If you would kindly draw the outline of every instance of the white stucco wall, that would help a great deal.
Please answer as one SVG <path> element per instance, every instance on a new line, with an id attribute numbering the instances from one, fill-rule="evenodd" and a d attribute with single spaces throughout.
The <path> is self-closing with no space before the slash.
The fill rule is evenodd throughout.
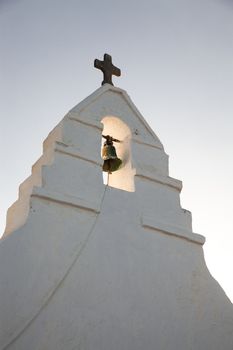
<path id="1" fill-rule="evenodd" d="M 69 112 L 59 125 L 59 133 L 48 142 L 51 152 L 47 166 L 37 167 L 37 181 L 31 185 L 28 195 L 18 199 L 29 209 L 21 220 L 17 211 L 16 225 L 12 214 L 12 226 L 0 243 L 0 349 L 23 350 L 61 350 L 65 349 L 94 350 L 154 350 L 233 350 L 233 308 L 221 287 L 211 276 L 205 264 L 202 246 L 205 237 L 192 232 L 190 212 L 181 208 L 179 195 L 182 187 L 181 181 L 168 177 L 168 158 L 160 141 L 143 119 L 125 92 L 106 84 Z M 129 192 L 103 184 L 100 153 L 101 137 L 103 128 L 102 119 L 109 116 L 120 118 L 131 130 L 131 165 L 135 172 L 134 180 L 135 192 Z"/>

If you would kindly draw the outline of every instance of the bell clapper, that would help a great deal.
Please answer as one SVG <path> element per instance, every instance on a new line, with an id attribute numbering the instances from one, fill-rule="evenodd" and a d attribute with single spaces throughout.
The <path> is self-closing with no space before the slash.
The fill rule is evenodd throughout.
<path id="1" fill-rule="evenodd" d="M 112 137 L 109 135 L 102 135 L 102 137 L 106 140 L 104 143 L 104 145 L 102 151 L 102 158 L 104 159 L 103 170 L 104 172 L 108 172 L 108 175 L 112 173 L 113 172 L 118 170 L 122 164 L 122 160 L 117 157 L 116 150 L 113 144 L 113 142 L 117 142 L 120 143 L 121 141 Z"/>

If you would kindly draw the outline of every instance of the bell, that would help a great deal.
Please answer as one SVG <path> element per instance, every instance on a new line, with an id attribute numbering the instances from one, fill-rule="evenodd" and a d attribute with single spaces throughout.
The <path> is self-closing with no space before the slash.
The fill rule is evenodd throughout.
<path id="1" fill-rule="evenodd" d="M 117 155 L 115 147 L 113 145 L 113 141 L 116 142 L 121 142 L 118 140 L 114 139 L 110 136 L 109 135 L 105 136 L 104 135 L 102 136 L 106 139 L 106 143 L 105 141 L 102 151 L 102 158 L 104 159 L 104 163 L 102 168 L 104 172 L 113 173 L 111 172 L 117 171 L 120 167 L 122 163 L 121 159 L 118 158 Z"/>

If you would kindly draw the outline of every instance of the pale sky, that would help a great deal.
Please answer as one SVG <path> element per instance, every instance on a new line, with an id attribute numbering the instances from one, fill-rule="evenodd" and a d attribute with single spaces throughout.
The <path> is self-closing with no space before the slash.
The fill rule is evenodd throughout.
<path id="1" fill-rule="evenodd" d="M 17 198 L 19 185 L 30 175 L 31 167 L 41 155 L 43 141 L 51 130 L 71 108 L 99 87 L 102 80 L 102 74 L 93 68 L 94 58 L 102 59 L 104 52 L 113 55 L 113 63 L 122 69 L 122 77 L 114 79 L 115 85 L 126 90 L 140 111 L 162 142 L 170 160 L 170 176 L 183 181 L 181 200 L 182 207 L 191 211 L 193 218 L 193 231 L 206 237 L 204 248 L 207 265 L 211 273 L 221 285 L 229 297 L 233 300 L 233 281 L 232 277 L 233 255 L 233 163 L 232 159 L 233 143 L 233 0 L 146 0 L 138 2 L 134 0 L 97 0 L 0 0 L 0 99 L 1 130 L 0 139 L 0 231 L 4 232 L 6 210 Z"/>

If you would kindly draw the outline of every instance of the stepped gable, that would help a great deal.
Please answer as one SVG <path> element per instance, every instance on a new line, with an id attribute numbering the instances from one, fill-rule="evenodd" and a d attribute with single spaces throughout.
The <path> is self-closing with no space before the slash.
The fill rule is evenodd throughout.
<path id="1" fill-rule="evenodd" d="M 83 349 L 92 350 L 147 349 L 185 350 L 189 349 L 208 350 L 233 350 L 233 312 L 232 305 L 222 289 L 209 273 L 205 263 L 202 246 L 206 240 L 203 236 L 192 231 L 191 213 L 180 206 L 181 181 L 170 177 L 168 171 L 168 157 L 160 141 L 124 91 L 109 84 L 104 85 L 70 111 L 50 134 L 44 143 L 43 154 L 32 168 L 32 175 L 20 186 L 18 199 L 8 211 L 6 232 L 0 244 L 0 349 L 21 350 L 29 349 L 44 350 Z M 117 156 L 122 160 L 122 168 L 108 176 L 106 185 L 103 180 L 101 152 L 102 134 L 108 134 L 121 141 L 116 147 Z"/>

